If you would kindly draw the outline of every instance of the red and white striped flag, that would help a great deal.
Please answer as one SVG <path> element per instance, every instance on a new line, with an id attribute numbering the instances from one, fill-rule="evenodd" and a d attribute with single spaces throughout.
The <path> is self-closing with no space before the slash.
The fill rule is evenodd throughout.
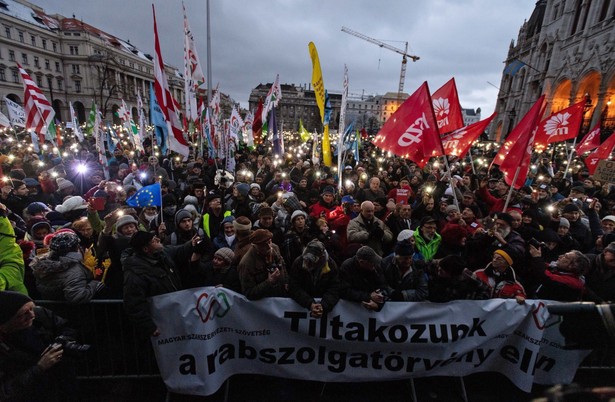
<path id="1" fill-rule="evenodd" d="M 205 79 L 196 49 L 192 32 L 188 21 L 184 4 L 182 1 L 182 6 L 184 14 L 184 83 L 184 90 L 187 119 L 193 122 L 199 120 L 197 101 L 197 95 L 198 89 L 205 89 Z"/>
<path id="2" fill-rule="evenodd" d="M 154 86 L 154 90 L 157 101 L 167 123 L 168 131 L 168 146 L 169 150 L 174 151 L 186 157 L 189 155 L 189 146 L 183 136 L 182 126 L 179 116 L 179 109 L 176 108 L 174 101 L 170 92 L 165 71 L 159 42 L 154 5 L 152 5 L 154 25 L 155 47 L 154 70 L 155 79 Z"/>
<path id="3" fill-rule="evenodd" d="M 17 64 L 23 81 L 24 89 L 24 109 L 26 116 L 26 130 L 31 130 L 38 134 L 41 145 L 47 139 L 54 141 L 56 136 L 54 120 L 55 113 L 51 105 L 37 85 L 21 65 Z"/>
<path id="4" fill-rule="evenodd" d="M 576 151 L 578 155 L 581 155 L 588 151 L 598 148 L 600 145 L 601 123 L 601 120 L 599 120 L 592 130 L 590 130 L 576 147 Z"/>

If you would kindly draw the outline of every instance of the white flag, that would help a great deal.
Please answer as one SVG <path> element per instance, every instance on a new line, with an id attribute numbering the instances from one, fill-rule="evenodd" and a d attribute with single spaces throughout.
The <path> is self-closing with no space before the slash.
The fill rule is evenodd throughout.
<path id="1" fill-rule="evenodd" d="M 197 106 L 197 89 L 205 89 L 205 78 L 201 66 L 194 42 L 194 38 L 186 14 L 185 8 L 182 2 L 184 14 L 184 32 L 185 36 L 184 47 L 184 88 L 185 100 L 186 116 L 189 121 L 195 122 L 199 118 Z"/>
<path id="2" fill-rule="evenodd" d="M 13 126 L 25 127 L 25 113 L 23 108 L 18 104 L 5 97 L 4 99 L 7 107 L 10 121 L 10 124 Z"/>
<path id="3" fill-rule="evenodd" d="M 76 114 L 74 110 L 72 102 L 69 102 L 70 111 L 71 117 L 72 128 L 73 132 L 78 139 L 79 143 L 84 141 L 84 137 L 79 125 Z"/>

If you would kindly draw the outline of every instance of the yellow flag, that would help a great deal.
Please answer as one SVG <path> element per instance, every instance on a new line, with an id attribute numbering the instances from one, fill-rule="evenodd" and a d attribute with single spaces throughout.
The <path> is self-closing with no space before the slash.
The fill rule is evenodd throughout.
<path id="1" fill-rule="evenodd" d="M 327 123 L 324 127 L 324 131 L 322 141 L 322 146 L 323 162 L 325 166 L 331 167 L 332 165 L 332 161 L 330 147 L 329 129 L 329 125 Z"/>
<path id="2" fill-rule="evenodd" d="M 321 121 L 324 121 L 325 93 L 325 89 L 317 50 L 313 42 L 310 42 L 308 46 L 310 55 L 312 62 L 313 67 L 312 78 L 312 84 L 313 86 L 317 104 L 320 112 L 321 117 Z"/>

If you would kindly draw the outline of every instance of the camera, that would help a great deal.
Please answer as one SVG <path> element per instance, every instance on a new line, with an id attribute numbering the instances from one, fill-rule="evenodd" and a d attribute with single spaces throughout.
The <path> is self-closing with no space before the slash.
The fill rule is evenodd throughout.
<path id="1" fill-rule="evenodd" d="M 52 348 L 56 348 L 61 347 L 65 354 L 75 357 L 79 357 L 81 356 L 90 349 L 91 345 L 87 344 L 81 344 L 77 342 L 73 339 L 65 335 L 61 335 L 56 337 L 51 345 Z"/>
<path id="2" fill-rule="evenodd" d="M 546 247 L 546 244 L 544 242 L 540 242 L 536 239 L 535 238 L 531 238 L 528 243 L 538 249 L 545 247 Z"/>

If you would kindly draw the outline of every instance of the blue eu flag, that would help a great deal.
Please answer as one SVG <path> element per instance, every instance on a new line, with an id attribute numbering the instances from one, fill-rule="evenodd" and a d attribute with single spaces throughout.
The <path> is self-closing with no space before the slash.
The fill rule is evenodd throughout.
<path id="1" fill-rule="evenodd" d="M 134 207 L 138 207 L 155 206 L 159 207 L 162 205 L 161 192 L 161 188 L 160 183 L 156 183 L 151 185 L 143 187 L 139 190 L 131 197 L 126 200 L 127 205 Z"/>

